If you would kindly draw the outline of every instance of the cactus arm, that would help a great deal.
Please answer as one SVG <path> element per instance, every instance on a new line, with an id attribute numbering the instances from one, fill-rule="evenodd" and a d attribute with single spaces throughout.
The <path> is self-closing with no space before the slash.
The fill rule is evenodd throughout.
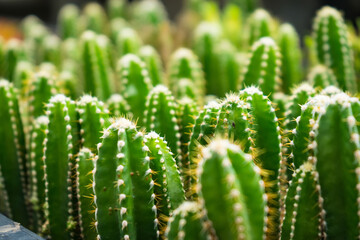
<path id="1" fill-rule="evenodd" d="M 81 234 L 82 238 L 92 240 L 96 239 L 97 235 L 94 225 L 95 217 L 95 207 L 93 199 L 93 191 L 91 187 L 92 185 L 94 162 L 93 164 L 94 154 L 87 148 L 82 148 L 79 152 L 77 159 L 76 169 L 77 171 L 77 191 L 79 202 L 79 216 L 80 220 Z"/>
<path id="2" fill-rule="evenodd" d="M 0 116 L 1 121 L 0 136 L 4 141 L 0 144 L 1 152 L 0 162 L 4 187 L 7 193 L 10 206 L 11 217 L 15 220 L 27 226 L 29 225 L 29 221 L 27 212 L 26 199 L 25 199 L 27 187 L 26 182 L 26 166 L 24 160 L 24 153 L 21 145 L 25 143 L 21 140 L 22 130 L 20 123 L 21 119 L 19 114 L 18 103 L 16 96 L 15 90 L 12 84 L 5 80 L 0 80 L 0 99 L 2 104 L 0 106 Z"/>

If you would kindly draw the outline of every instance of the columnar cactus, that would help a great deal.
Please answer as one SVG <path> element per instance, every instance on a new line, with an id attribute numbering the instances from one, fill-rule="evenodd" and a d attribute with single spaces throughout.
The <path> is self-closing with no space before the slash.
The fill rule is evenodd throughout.
<path id="1" fill-rule="evenodd" d="M 308 81 L 316 88 L 324 89 L 325 88 L 328 86 L 337 86 L 336 78 L 332 70 L 323 65 L 318 65 L 314 67 L 313 67 L 309 73 L 308 77 Z"/>
<path id="2" fill-rule="evenodd" d="M 125 11 L 126 1 L 122 0 L 111 0 L 107 1 L 107 12 L 110 19 L 119 18 L 124 18 L 125 16 Z"/>
<path id="3" fill-rule="evenodd" d="M 360 157 L 359 142 L 359 136 L 356 125 L 356 121 L 352 113 L 351 107 L 351 103 L 355 99 L 348 97 L 344 92 L 331 97 L 331 102 L 320 114 L 318 124 L 314 125 L 315 137 L 315 141 L 309 144 L 309 148 L 314 149 L 316 166 L 320 188 L 321 197 L 320 202 L 323 202 L 323 213 L 326 226 L 326 236 L 330 239 L 336 239 L 341 238 L 354 239 L 359 236 L 358 226 L 359 224 L 359 193 L 358 189 L 359 183 L 359 161 Z"/>
<path id="4" fill-rule="evenodd" d="M 283 220 L 281 232 L 281 240 L 292 239 L 323 239 L 324 222 L 321 213 L 322 209 L 322 203 L 320 199 L 320 195 L 317 179 L 317 173 L 314 169 L 314 165 L 310 162 L 306 162 L 299 168 L 295 172 L 287 193 L 285 205 L 285 216 Z"/>
<path id="5" fill-rule="evenodd" d="M 6 191 L 8 202 L 7 204 L 10 208 L 10 217 L 26 226 L 29 226 L 29 218 L 27 210 L 27 204 L 26 199 L 28 187 L 27 171 L 27 167 L 25 155 L 25 143 L 17 96 L 16 91 L 12 84 L 3 79 L 0 82 L 0 119 L 1 121 L 0 136 L 3 140 L 0 146 L 1 149 L 0 162 L 2 182 Z"/>
<path id="6" fill-rule="evenodd" d="M 153 86 L 164 83 L 163 77 L 163 73 L 162 64 L 159 54 L 157 52 L 152 46 L 147 45 L 142 47 L 141 47 L 139 51 L 139 54 L 141 58 L 145 63 L 147 67 L 151 81 Z"/>
<path id="7" fill-rule="evenodd" d="M 76 223 L 72 215 L 74 204 L 72 193 L 73 193 L 73 176 L 72 169 L 74 167 L 74 153 L 77 146 L 72 142 L 78 138 L 73 133 L 77 129 L 72 126 L 76 120 L 75 109 L 75 103 L 71 100 L 63 95 L 56 95 L 49 100 L 46 113 L 49 120 L 48 128 L 45 130 L 46 136 L 44 140 L 44 151 L 46 199 L 46 215 L 49 227 L 49 234 L 54 239 L 70 239 Z"/>
<path id="8" fill-rule="evenodd" d="M 168 217 L 170 217 L 172 213 L 185 199 L 185 194 L 178 167 L 172 153 L 166 143 L 166 141 L 155 132 L 151 132 L 144 136 L 145 145 L 149 148 L 150 166 L 152 179 L 154 182 L 154 186 L 155 202 L 157 210 L 156 212 L 159 223 L 158 227 L 161 235 L 163 235 L 166 227 Z"/>
<path id="9" fill-rule="evenodd" d="M 58 22 L 58 32 L 61 38 L 64 39 L 70 38 L 74 38 L 78 37 L 79 33 L 79 25 L 75 24 L 80 18 L 80 12 L 77 6 L 73 4 L 67 4 L 63 6 L 59 12 L 58 17 L 57 24 Z"/>
<path id="10" fill-rule="evenodd" d="M 207 215 L 213 226 L 217 236 L 221 239 L 262 239 L 265 237 L 266 223 L 266 196 L 264 190 L 264 184 L 260 177 L 258 168 L 253 164 L 250 156 L 245 155 L 238 146 L 231 144 L 226 140 L 214 140 L 210 145 L 201 152 L 203 156 L 201 160 L 197 171 L 199 179 L 198 185 L 199 195 L 206 211 Z"/>
<path id="11" fill-rule="evenodd" d="M 269 13 L 266 10 L 262 9 L 257 9 L 250 15 L 247 21 L 248 21 L 248 35 L 249 33 L 248 39 L 248 43 L 250 47 L 252 45 L 262 37 L 271 37 L 272 35 L 273 30 L 274 26 L 273 20 Z"/>
<path id="12" fill-rule="evenodd" d="M 242 81 L 242 87 L 249 87 L 253 85 L 259 86 L 266 96 L 272 94 L 277 90 L 279 90 L 281 82 L 280 78 L 281 74 L 281 56 L 277 46 L 273 39 L 268 37 L 264 37 L 259 40 L 253 44 L 249 61 L 249 63 L 246 69 L 244 69 L 244 73 Z"/>
<path id="13" fill-rule="evenodd" d="M 175 100 L 170 91 L 163 85 L 158 85 L 151 90 L 148 96 L 146 104 L 147 108 L 145 112 L 145 116 L 144 123 L 148 131 L 154 131 L 158 133 L 166 139 L 172 152 L 177 155 L 181 153 L 180 146 L 181 145 L 178 121 L 176 117 L 176 113 L 177 107 Z M 177 159 L 181 160 L 181 154 Z"/>
<path id="14" fill-rule="evenodd" d="M 279 47 L 282 57 L 282 64 L 281 68 L 282 76 L 282 91 L 287 94 L 289 94 L 294 85 L 298 84 L 302 78 L 301 63 L 302 65 L 301 58 L 301 52 L 299 38 L 295 30 L 292 25 L 288 24 L 284 24 L 280 26 L 279 32 L 278 43 Z"/>
<path id="15" fill-rule="evenodd" d="M 141 46 L 142 45 L 141 40 L 137 33 L 134 29 L 127 27 L 125 27 L 118 32 L 116 40 L 116 47 L 119 56 L 123 56 L 130 53 L 134 54 L 138 54 L 139 51 Z"/>
<path id="16" fill-rule="evenodd" d="M 16 68 L 17 63 L 21 60 L 25 60 L 25 52 L 23 48 L 23 44 L 18 40 L 16 39 L 12 39 L 6 43 L 4 53 L 4 72 L 3 76 L 11 82 L 13 81 L 14 77 L 14 72 Z"/>
<path id="17" fill-rule="evenodd" d="M 131 112 L 133 113 L 133 117 L 138 120 L 141 125 L 144 118 L 144 113 L 146 108 L 145 104 L 147 95 L 148 95 L 152 87 L 150 78 L 145 63 L 140 60 L 140 58 L 135 55 L 131 54 L 127 54 L 119 60 L 118 65 L 119 70 L 122 89 L 121 90 L 122 95 L 129 104 Z"/>
<path id="18" fill-rule="evenodd" d="M 94 155 L 90 149 L 84 147 L 80 149 L 76 162 L 77 180 L 77 191 L 79 203 L 78 202 L 79 212 L 79 220 L 81 231 L 81 237 L 84 239 L 95 240 L 97 236 L 95 225 L 95 206 L 93 198 L 93 191 L 91 187 L 93 183 Z"/>
<path id="19" fill-rule="evenodd" d="M 111 239 L 156 239 L 159 234 L 157 231 L 157 225 L 159 221 L 156 217 L 157 208 L 154 201 L 156 197 L 154 193 L 154 182 L 151 178 L 150 159 L 148 155 L 149 149 L 144 143 L 144 138 L 142 133 L 137 131 L 135 124 L 124 118 L 119 118 L 111 126 L 104 131 L 102 142 L 98 144 L 99 155 L 95 159 L 94 177 L 93 186 L 94 190 L 96 209 L 95 213 L 96 221 L 95 225 L 98 233 L 98 238 L 102 240 Z"/>
<path id="20" fill-rule="evenodd" d="M 215 237 L 214 231 L 211 227 L 208 220 L 206 218 L 202 213 L 203 209 L 202 209 L 200 204 L 196 202 L 185 202 L 177 208 L 173 213 L 173 216 L 169 219 L 169 223 L 166 232 L 166 239 L 171 240 L 181 239 L 198 240 L 205 240 L 214 239 Z"/>
<path id="21" fill-rule="evenodd" d="M 281 155 L 281 140 L 280 129 L 278 125 L 278 120 L 275 114 L 275 110 L 272 106 L 270 100 L 257 88 L 252 87 L 244 89 L 240 92 L 241 98 L 249 104 L 248 109 L 250 116 L 250 140 L 251 144 L 250 151 L 254 157 L 255 163 L 266 173 L 263 177 L 263 181 L 265 182 L 265 190 L 267 195 L 268 201 L 267 205 L 269 209 L 267 223 L 267 237 L 272 238 L 277 238 L 279 233 L 280 217 L 280 199 L 279 190 L 280 186 L 279 175 Z"/>
<path id="22" fill-rule="evenodd" d="M 120 117 L 121 116 L 126 116 L 128 115 L 130 111 L 130 107 L 129 105 L 123 97 L 119 94 L 113 94 L 107 101 L 106 103 L 107 107 L 109 110 L 109 114 L 112 116 Z"/>
<path id="23" fill-rule="evenodd" d="M 93 32 L 87 31 L 82 34 L 81 39 L 81 46 L 82 70 L 83 74 L 84 88 L 85 92 L 93 95 L 98 97 L 103 100 L 109 99 L 112 91 L 112 87 L 111 70 L 107 48 L 108 48 L 109 41 L 106 36 L 101 35 L 97 35 Z"/>
<path id="24" fill-rule="evenodd" d="M 94 2 L 90 3 L 89 3 L 84 7 L 83 14 L 82 18 L 85 29 L 93 31 L 99 34 L 102 33 L 106 33 L 107 31 L 107 17 L 105 12 L 103 8 L 99 3 Z"/>
<path id="25" fill-rule="evenodd" d="M 44 140 L 46 136 L 45 132 L 49 123 L 49 119 L 45 116 L 40 116 L 34 120 L 35 122 L 31 131 L 29 150 L 30 176 L 31 174 L 30 185 L 30 192 L 31 190 L 30 200 L 32 205 L 33 215 L 33 229 L 36 231 L 40 231 L 42 226 L 45 222 L 45 195 L 44 162 L 43 158 L 44 144 Z"/>
<path id="26" fill-rule="evenodd" d="M 356 91 L 356 81 L 354 67 L 354 61 L 345 23 L 340 13 L 336 9 L 326 6 L 319 10 L 315 19 L 313 28 L 314 34 L 314 39 L 316 47 L 316 51 L 319 62 L 324 64 L 333 70 L 340 89 L 351 91 Z"/>
<path id="27" fill-rule="evenodd" d="M 169 85 L 171 90 L 175 93 L 179 93 L 181 89 L 179 89 L 179 81 L 182 79 L 188 79 L 193 82 L 194 90 L 193 90 L 196 94 L 198 96 L 195 100 L 202 102 L 205 94 L 204 88 L 205 86 L 205 82 L 203 74 L 201 69 L 201 65 L 199 62 L 197 57 L 190 49 L 180 48 L 174 52 L 171 58 L 169 66 Z M 191 98 L 193 96 L 187 96 Z"/>

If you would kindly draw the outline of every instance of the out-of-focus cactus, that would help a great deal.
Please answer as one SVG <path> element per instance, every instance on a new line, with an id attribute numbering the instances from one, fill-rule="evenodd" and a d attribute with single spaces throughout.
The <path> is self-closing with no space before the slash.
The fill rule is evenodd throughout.
<path id="1" fill-rule="evenodd" d="M 71 38 L 75 38 L 79 36 L 79 31 L 80 31 L 78 22 L 80 19 L 80 13 L 79 9 L 76 5 L 72 4 L 67 4 L 63 6 L 59 12 L 58 18 L 57 23 L 58 21 L 58 32 L 61 38 L 64 39 Z"/>
<path id="2" fill-rule="evenodd" d="M 120 18 L 124 18 L 126 13 L 126 1 L 122 0 L 110 0 L 108 1 L 107 2 L 107 13 L 110 19 Z"/>
<path id="3" fill-rule="evenodd" d="M 281 67 L 282 77 L 281 75 L 282 83 L 282 91 L 287 94 L 289 94 L 292 88 L 299 83 L 302 78 L 302 71 L 301 67 L 302 63 L 301 52 L 300 46 L 299 37 L 292 25 L 288 24 L 284 24 L 280 26 L 278 40 L 279 49 L 282 56 L 282 63 Z"/>
<path id="4" fill-rule="evenodd" d="M 0 138 L 4 140 L 0 143 L 1 152 L 0 163 L 2 182 L 7 195 L 8 202 L 5 204 L 10 207 L 9 216 L 15 221 L 19 222 L 25 226 L 29 226 L 29 218 L 27 208 L 27 204 L 28 176 L 28 172 L 25 155 L 25 142 L 22 124 L 16 90 L 11 83 L 3 79 L 0 82 L 0 121 L 1 119 Z"/>
<path id="5" fill-rule="evenodd" d="M 324 64 L 333 70 L 335 76 L 339 86 L 341 89 L 356 92 L 356 81 L 354 67 L 354 61 L 345 23 L 340 13 L 336 9 L 326 6 L 319 10 L 315 19 L 313 28 L 314 34 L 314 41 L 315 41 L 317 57 L 320 63 Z"/>
<path id="6" fill-rule="evenodd" d="M 94 2 L 90 2 L 84 7 L 83 12 L 82 18 L 85 30 L 90 30 L 94 32 L 99 34 L 103 33 L 107 33 L 107 24 L 108 20 L 105 12 L 102 6 L 98 3 Z"/>
<path id="7" fill-rule="evenodd" d="M 251 53 L 248 65 L 244 72 L 242 83 L 243 88 L 248 87 L 255 85 L 259 86 L 262 91 L 266 95 L 274 94 L 276 90 L 280 90 L 281 79 L 280 81 L 281 73 L 281 55 L 277 46 L 273 39 L 268 37 L 264 37 L 253 44 L 252 48 Z"/>
<path id="8" fill-rule="evenodd" d="M 109 111 L 110 116 L 115 116 L 117 117 L 126 116 L 129 114 L 130 108 L 129 104 L 126 101 L 120 94 L 113 94 L 108 100 L 106 105 Z"/>
<path id="9" fill-rule="evenodd" d="M 18 62 L 22 60 L 26 60 L 25 55 L 25 53 L 23 43 L 16 39 L 12 39 L 6 43 L 4 53 L 4 63 L 3 68 L 4 66 L 4 72 L 3 76 L 11 82 L 14 80 L 14 76 L 16 67 Z"/>
<path id="10" fill-rule="evenodd" d="M 140 60 L 140 58 L 135 55 L 131 54 L 127 54 L 119 60 L 118 65 L 119 72 L 120 76 L 121 90 L 122 95 L 128 103 L 130 105 L 130 109 L 133 114 L 134 119 L 137 119 L 140 124 L 143 122 L 145 109 L 146 109 L 146 99 L 152 87 L 150 78 L 145 63 Z"/>
<path id="11" fill-rule="evenodd" d="M 247 21 L 248 32 L 249 36 L 248 37 L 248 45 L 251 46 L 262 37 L 271 37 L 273 33 L 274 29 L 274 23 L 272 18 L 268 12 L 266 10 L 262 9 L 257 9 L 250 15 Z"/>
<path id="12" fill-rule="evenodd" d="M 224 36 L 237 48 L 241 48 L 243 38 L 242 33 L 243 28 L 242 9 L 235 5 L 230 3 L 226 5 L 222 16 L 222 25 Z"/>
<path id="13" fill-rule="evenodd" d="M 153 86 L 164 83 L 163 76 L 163 69 L 161 60 L 159 55 L 155 49 L 151 46 L 150 45 L 146 45 L 141 48 L 140 47 L 139 54 L 141 58 L 145 63 L 149 73 L 149 76 L 151 80 Z"/>
<path id="14" fill-rule="evenodd" d="M 118 32 L 116 39 L 116 48 L 120 57 L 124 56 L 124 55 L 132 53 L 133 54 L 138 54 L 139 51 L 142 44 L 141 40 L 137 33 L 134 29 L 127 27 L 122 29 Z"/>
<path id="15" fill-rule="evenodd" d="M 332 70 L 323 65 L 318 65 L 314 67 L 313 67 L 309 73 L 308 78 L 309 83 L 313 85 L 316 88 L 323 89 L 327 87 L 328 86 L 337 86 L 337 83 L 336 78 Z"/>

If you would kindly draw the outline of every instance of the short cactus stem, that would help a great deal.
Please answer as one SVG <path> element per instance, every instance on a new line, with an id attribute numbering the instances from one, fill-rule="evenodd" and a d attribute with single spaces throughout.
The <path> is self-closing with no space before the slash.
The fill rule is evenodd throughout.
<path id="1" fill-rule="evenodd" d="M 324 107 L 324 111 L 320 113 L 318 125 L 314 125 L 315 137 L 315 141 L 312 145 L 314 149 L 316 166 L 324 210 L 322 213 L 326 224 L 326 234 L 327 238 L 332 239 L 344 238 L 349 239 L 355 239 L 359 237 L 359 224 L 360 220 L 359 213 L 359 161 L 360 157 L 359 142 L 359 136 L 356 125 L 356 121 L 352 113 L 351 106 L 353 99 L 343 93 L 332 95 L 330 104 Z"/>
<path id="2" fill-rule="evenodd" d="M 157 229 L 157 225 L 160 221 L 156 217 L 157 208 L 154 202 L 155 198 L 154 189 L 154 182 L 151 178 L 150 159 L 148 155 L 149 149 L 144 143 L 144 138 L 142 133 L 137 131 L 135 124 L 125 118 L 121 118 L 116 120 L 109 128 L 105 129 L 102 137 L 102 141 L 98 146 L 99 155 L 95 161 L 94 178 L 93 185 L 95 197 L 96 211 L 95 210 L 96 223 L 95 225 L 100 239 L 116 239 L 120 238 L 127 239 L 157 239 L 158 234 Z"/>
<path id="3" fill-rule="evenodd" d="M 191 50 L 184 48 L 180 48 L 174 52 L 170 60 L 169 67 L 169 84 L 170 88 L 174 93 L 178 93 L 182 91 L 182 89 L 180 89 L 179 82 L 182 79 L 188 79 L 192 81 L 195 88 L 194 90 L 197 96 L 195 100 L 201 102 L 202 102 L 205 94 L 204 88 L 205 86 L 205 82 L 202 70 L 201 65 L 197 57 Z M 187 96 L 191 98 L 193 96 Z"/>
<path id="4" fill-rule="evenodd" d="M 81 148 L 78 154 L 76 162 L 77 180 L 77 191 L 79 203 L 78 202 L 79 212 L 79 220 L 81 231 L 81 237 L 84 239 L 95 240 L 97 236 L 96 230 L 94 225 L 95 223 L 95 210 L 94 197 L 92 188 L 93 174 L 94 164 L 93 162 L 94 158 L 94 154 L 87 148 Z"/>
<path id="5" fill-rule="evenodd" d="M 126 1 L 122 0 L 109 0 L 107 3 L 107 13 L 110 19 L 119 18 L 123 18 L 125 17 Z"/>
<path id="6" fill-rule="evenodd" d="M 242 87 L 249 87 L 255 85 L 259 86 L 263 93 L 266 95 L 274 94 L 276 90 L 280 90 L 281 79 L 280 81 L 281 71 L 281 56 L 278 48 L 276 44 L 272 38 L 268 37 L 264 37 L 259 40 L 253 44 L 251 52 L 248 66 L 244 69 L 244 73 L 242 83 Z"/>
<path id="7" fill-rule="evenodd" d="M 66 4 L 61 8 L 59 12 L 57 21 L 58 23 L 58 32 L 61 38 L 63 39 L 74 38 L 78 37 L 80 28 L 79 30 L 78 24 L 74 24 L 80 19 L 80 12 L 77 6 L 73 4 Z"/>
<path id="8" fill-rule="evenodd" d="M 177 208 L 185 199 L 185 195 L 179 169 L 178 168 L 172 153 L 163 138 L 153 131 L 145 135 L 145 144 L 149 149 L 150 166 L 152 179 L 154 182 L 154 189 L 157 218 L 159 221 L 158 227 L 161 235 L 164 234 L 166 223 L 167 225 L 167 218 L 171 216 L 171 212 Z"/>
<path id="9" fill-rule="evenodd" d="M 34 66 L 28 61 L 19 61 L 16 66 L 16 68 L 14 74 L 13 82 L 15 87 L 20 90 L 21 96 L 23 98 L 28 90 L 28 87 L 34 71 Z"/>
<path id="10" fill-rule="evenodd" d="M 103 8 L 100 4 L 95 2 L 91 2 L 86 5 L 83 10 L 84 26 L 86 30 L 90 30 L 94 32 L 99 34 L 108 32 L 107 31 L 107 17 L 105 12 Z"/>
<path id="11" fill-rule="evenodd" d="M 299 168 L 295 172 L 290 184 L 287 194 L 285 204 L 285 216 L 283 220 L 281 232 L 281 240 L 292 239 L 322 239 L 323 235 L 324 223 L 321 212 L 322 210 L 322 203 L 317 180 L 317 174 L 312 163 L 306 162 Z"/>
<path id="12" fill-rule="evenodd" d="M 59 78 L 57 79 L 57 83 L 59 91 L 59 93 L 63 94 L 72 99 L 77 99 L 79 94 L 78 91 L 76 84 L 77 76 L 76 78 L 75 74 L 68 70 L 64 70 L 59 74 Z"/>
<path id="13" fill-rule="evenodd" d="M 127 27 L 125 27 L 118 32 L 116 40 L 116 48 L 118 52 L 118 55 L 122 57 L 123 56 L 127 54 L 138 54 L 141 46 L 142 44 L 141 40 L 137 33 L 134 29 Z"/>
<path id="14" fill-rule="evenodd" d="M 274 24 L 273 20 L 271 16 L 266 10 L 262 9 L 257 9 L 249 16 L 248 21 L 248 25 L 249 37 L 248 35 L 249 46 L 253 45 L 258 40 L 263 37 L 271 37 L 273 32 Z"/>
<path id="15" fill-rule="evenodd" d="M 180 146 L 181 145 L 180 138 L 180 134 L 179 129 L 178 120 L 176 116 L 177 105 L 174 98 L 168 88 L 163 85 L 158 85 L 151 90 L 148 96 L 146 105 L 147 109 L 145 112 L 145 116 L 144 123 L 148 131 L 154 131 L 158 133 L 165 138 L 172 152 L 178 156 L 179 161 L 181 161 L 181 155 L 178 155 L 181 153 Z"/>
<path id="16" fill-rule="evenodd" d="M 110 96 L 112 91 L 111 66 L 109 60 L 108 49 L 109 39 L 105 36 L 101 35 L 97 35 L 91 31 L 87 31 L 82 34 L 81 39 L 81 48 L 82 68 L 84 87 L 85 92 L 93 95 L 99 97 L 99 99 L 104 100 L 108 99 Z"/>
<path id="17" fill-rule="evenodd" d="M 126 101 L 120 94 L 112 94 L 108 100 L 107 99 L 106 105 L 109 110 L 109 112 L 110 116 L 119 117 L 124 116 L 128 116 L 126 115 L 130 114 L 130 107 L 128 103 Z"/>
<path id="18" fill-rule="evenodd" d="M 139 51 L 139 54 L 141 58 L 145 63 L 147 67 L 151 81 L 153 86 L 164 83 L 163 76 L 163 69 L 161 59 L 159 55 L 155 49 L 151 46 L 150 45 L 146 45 L 146 46 L 141 47 Z"/>
<path id="19" fill-rule="evenodd" d="M 302 76 L 301 63 L 302 65 L 301 58 L 301 51 L 300 46 L 299 37 L 296 31 L 292 25 L 288 24 L 284 24 L 280 26 L 279 32 L 278 43 L 279 47 L 282 57 L 282 64 L 281 68 L 282 76 L 282 91 L 287 94 L 289 94 L 294 85 L 298 84 L 300 81 Z"/>
<path id="20" fill-rule="evenodd" d="M 46 113 L 49 120 L 48 126 L 45 131 L 46 137 L 44 140 L 44 157 L 46 205 L 46 216 L 48 220 L 50 236 L 54 239 L 69 239 L 76 224 L 72 215 L 73 211 L 74 203 L 72 194 L 73 190 L 72 168 L 76 166 L 73 165 L 73 156 L 76 146 L 72 141 L 77 137 L 72 134 L 74 130 L 79 131 L 75 128 L 71 124 L 76 121 L 74 114 L 75 102 L 71 100 L 63 95 L 59 94 L 52 97 L 47 105 Z"/>
<path id="21" fill-rule="evenodd" d="M 268 200 L 267 205 L 269 209 L 267 221 L 267 231 L 266 236 L 270 238 L 277 238 L 279 233 L 280 221 L 280 196 L 279 192 L 280 186 L 280 162 L 282 154 L 281 153 L 281 141 L 280 128 L 278 125 L 278 120 L 275 114 L 275 110 L 272 106 L 270 101 L 257 87 L 249 87 L 240 92 L 241 99 L 242 99 L 248 103 L 248 110 L 250 117 L 249 121 L 251 122 L 250 128 L 251 130 L 251 134 L 249 139 L 251 143 L 250 152 L 253 155 L 255 163 L 266 173 L 263 177 L 263 181 L 265 182 L 265 190 Z"/>
<path id="22" fill-rule="evenodd" d="M 144 117 L 144 113 L 146 109 L 146 99 L 152 87 L 151 80 L 145 64 L 140 58 L 135 55 L 131 54 L 127 54 L 120 59 L 118 63 L 118 67 L 120 75 L 120 80 L 122 88 L 121 91 L 122 95 L 129 104 L 130 105 L 130 109 L 133 114 L 134 119 L 138 119 L 139 126 L 143 121 Z"/>
<path id="23" fill-rule="evenodd" d="M 313 67 L 310 72 L 308 76 L 308 81 L 316 88 L 323 89 L 327 87 L 328 86 L 337 86 L 336 78 L 332 70 L 323 65 L 318 65 L 314 67 Z"/>
<path id="24" fill-rule="evenodd" d="M 335 9 L 328 6 L 325 6 L 317 12 L 317 15 L 314 21 L 313 31 L 317 57 L 320 63 L 324 64 L 333 70 L 335 76 L 339 86 L 342 90 L 355 91 L 356 89 L 356 80 L 354 66 L 354 61 L 350 44 L 348 37 L 348 32 L 341 13 Z"/>
<path id="25" fill-rule="evenodd" d="M 219 96 L 218 90 L 219 82 L 218 75 L 216 74 L 217 68 L 215 58 L 216 60 L 215 53 L 215 47 L 219 42 L 222 34 L 222 30 L 220 25 L 215 22 L 202 22 L 196 29 L 194 35 L 194 50 L 197 55 L 198 56 L 203 68 L 206 81 L 206 94 L 213 94 Z"/>
<path id="26" fill-rule="evenodd" d="M 199 180 L 198 185 L 199 196 L 206 210 L 207 216 L 211 222 L 215 230 L 217 236 L 221 239 L 263 239 L 265 235 L 266 203 L 266 198 L 264 190 L 264 185 L 259 174 L 255 170 L 256 168 L 252 162 L 251 157 L 243 154 L 239 147 L 226 140 L 219 139 L 215 139 L 206 148 L 202 150 L 202 155 L 197 172 Z"/>
<path id="27" fill-rule="evenodd" d="M 23 43 L 16 39 L 12 39 L 6 43 L 4 50 L 4 72 L 3 76 L 11 82 L 14 80 L 14 74 L 16 67 L 17 63 L 21 60 L 25 60 L 25 52 L 24 48 Z"/>
<path id="28" fill-rule="evenodd" d="M 27 196 L 28 184 L 28 174 L 25 153 L 25 143 L 17 96 L 17 90 L 6 80 L 2 79 L 0 82 L 0 122 L 1 120 L 0 136 L 3 140 L 0 146 L 1 153 L 0 158 L 0 163 L 2 183 L 7 195 L 8 203 L 10 208 L 9 215 L 12 219 L 26 226 L 29 226 L 29 218 L 27 210 L 27 203 L 25 197 Z"/>
<path id="29" fill-rule="evenodd" d="M 172 216 L 169 220 L 168 226 L 166 230 L 166 239 L 171 240 L 181 239 L 198 240 L 206 240 L 215 238 L 214 230 L 209 226 L 209 222 L 206 218 L 206 216 L 201 215 L 203 210 L 200 204 L 196 202 L 187 201 L 181 205 L 174 211 Z"/>
<path id="30" fill-rule="evenodd" d="M 44 62 L 48 62 L 54 64 L 59 70 L 61 67 L 61 61 L 62 63 L 61 54 L 61 50 L 60 52 L 61 46 L 61 40 L 58 36 L 54 35 L 49 35 L 44 38 L 43 47 L 43 60 Z"/>
<path id="31" fill-rule="evenodd" d="M 95 97 L 91 97 L 90 95 L 83 95 L 77 102 L 77 110 L 79 117 L 80 130 L 81 142 L 81 146 L 90 149 L 90 151 L 96 154 L 97 153 L 96 149 L 102 135 L 102 130 L 110 125 L 108 118 L 108 110 L 104 108 L 104 103 L 100 101 Z"/>
<path id="32" fill-rule="evenodd" d="M 44 147 L 44 140 L 46 137 L 46 130 L 48 125 L 49 119 L 45 116 L 41 116 L 35 119 L 35 123 L 31 131 L 30 135 L 29 153 L 30 173 L 31 177 L 30 182 L 30 200 L 32 204 L 33 216 L 33 229 L 36 231 L 40 231 L 42 225 L 45 221 L 45 211 L 44 207 L 45 201 L 45 183 L 44 174 L 45 176 L 44 167 L 43 153 Z"/>

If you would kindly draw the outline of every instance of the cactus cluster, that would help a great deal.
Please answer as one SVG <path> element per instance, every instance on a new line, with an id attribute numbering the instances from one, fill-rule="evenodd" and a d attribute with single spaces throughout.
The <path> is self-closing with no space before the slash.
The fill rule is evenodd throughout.
<path id="1" fill-rule="evenodd" d="M 360 235 L 360 142 L 359 138 L 360 104 L 357 92 L 359 70 L 359 35 L 346 24 L 340 12 L 332 7 L 324 7 L 316 14 L 312 36 L 306 38 L 307 55 L 300 46 L 300 38 L 293 27 L 276 19 L 253 0 L 232 0 L 222 10 L 212 1 L 188 0 L 176 24 L 170 21 L 163 5 L 157 0 L 146 0 L 129 3 L 124 0 L 109 0 L 106 8 L 91 2 L 82 10 L 71 4 L 63 7 L 59 13 L 57 32 L 53 32 L 40 20 L 33 16 L 24 19 L 21 25 L 22 39 L 0 40 L 0 212 L 48 239 L 60 240 L 73 239 L 129 240 L 240 239 L 358 239 Z"/>

